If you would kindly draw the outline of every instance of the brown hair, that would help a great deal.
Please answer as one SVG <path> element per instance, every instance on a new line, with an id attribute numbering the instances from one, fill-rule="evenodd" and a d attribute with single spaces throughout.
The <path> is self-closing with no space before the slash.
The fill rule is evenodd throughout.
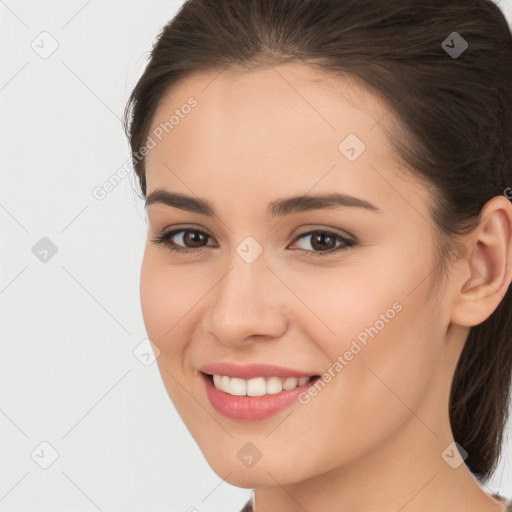
<path id="1" fill-rule="evenodd" d="M 451 255 L 461 252 L 456 236 L 468 233 L 479 222 L 482 206 L 512 185 L 512 36 L 505 17 L 496 5 L 488 0 L 188 0 L 163 28 L 154 45 L 146 69 L 133 90 L 125 110 L 124 126 L 131 145 L 133 163 L 142 192 L 146 196 L 145 166 L 139 150 L 145 145 L 156 109 L 162 99 L 177 82 L 191 75 L 232 67 L 249 70 L 260 65 L 277 65 L 295 61 L 330 73 L 352 77 L 390 105 L 399 122 L 396 133 L 388 133 L 396 153 L 410 170 L 432 187 L 432 212 L 440 262 L 445 275 Z M 454 439 L 469 453 L 465 463 L 478 480 L 487 481 L 497 468 L 508 414 L 512 373 L 512 294 L 510 285 L 500 304 L 487 320 L 471 329 L 456 369 L 451 389 L 449 414 Z M 455 47 L 453 31 L 469 44 L 461 55 L 451 55 L 445 48 Z"/>

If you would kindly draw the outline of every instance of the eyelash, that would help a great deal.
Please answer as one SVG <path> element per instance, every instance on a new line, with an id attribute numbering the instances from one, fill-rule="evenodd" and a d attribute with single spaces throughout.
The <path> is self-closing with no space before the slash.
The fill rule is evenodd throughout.
<path id="1" fill-rule="evenodd" d="M 334 236 L 337 240 L 342 242 L 344 246 L 325 251 L 316 251 L 296 249 L 297 250 L 302 251 L 302 254 L 307 257 L 314 256 L 325 256 L 336 253 L 349 250 L 358 244 L 353 240 L 347 239 L 336 233 L 325 230 L 318 230 L 318 229 L 299 234 L 294 240 L 293 242 L 295 242 L 302 238 L 319 233 L 326 234 L 330 236 Z M 177 253 L 194 253 L 202 250 L 204 247 L 193 249 L 180 247 L 169 240 L 178 233 L 187 232 L 192 232 L 204 234 L 211 238 L 207 233 L 201 230 L 189 228 L 182 228 L 167 232 L 163 232 L 152 239 L 152 243 L 161 244 L 171 251 Z"/>

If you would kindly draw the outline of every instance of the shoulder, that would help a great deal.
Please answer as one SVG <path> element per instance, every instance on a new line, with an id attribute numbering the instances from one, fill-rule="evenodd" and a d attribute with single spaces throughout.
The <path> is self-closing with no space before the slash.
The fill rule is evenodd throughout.
<path id="1" fill-rule="evenodd" d="M 492 496 L 503 503 L 507 506 L 507 512 L 512 512 L 512 500 L 508 501 L 503 497 L 498 494 L 493 494 Z M 254 512 L 253 501 L 252 497 L 244 506 L 239 512 Z"/>
<path id="2" fill-rule="evenodd" d="M 503 497 L 498 494 L 492 494 L 492 497 L 498 500 L 507 506 L 507 512 L 512 512 L 512 500 L 510 501 L 508 501 Z"/>

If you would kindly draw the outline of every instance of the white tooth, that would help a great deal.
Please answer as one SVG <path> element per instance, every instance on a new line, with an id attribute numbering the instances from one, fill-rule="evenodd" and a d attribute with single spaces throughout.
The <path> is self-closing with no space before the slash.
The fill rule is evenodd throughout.
<path id="1" fill-rule="evenodd" d="M 283 389 L 286 390 L 294 389 L 297 385 L 298 379 L 294 377 L 290 377 L 286 379 L 283 384 Z"/>
<path id="2" fill-rule="evenodd" d="M 216 388 L 236 396 L 262 396 L 266 394 L 276 394 L 284 390 L 290 390 L 303 385 L 310 381 L 311 377 L 291 377 L 283 379 L 279 377 L 270 377 L 266 380 L 262 377 L 253 378 L 248 380 L 237 378 L 231 378 L 228 376 L 217 375 L 213 374 L 213 381 Z"/>
<path id="3" fill-rule="evenodd" d="M 246 391 L 248 396 L 264 396 L 267 392 L 267 388 L 265 380 L 262 376 L 257 378 L 254 378 L 247 380 L 247 387 Z"/>
<path id="4" fill-rule="evenodd" d="M 298 379 L 298 386 L 301 386 L 307 383 L 310 379 L 309 377 L 302 377 Z"/>
<path id="5" fill-rule="evenodd" d="M 221 390 L 227 393 L 229 393 L 230 379 L 231 378 L 227 376 L 223 376 L 221 377 L 220 386 Z"/>
<path id="6" fill-rule="evenodd" d="M 214 374 L 213 377 L 213 381 L 216 388 L 221 389 L 222 389 L 222 383 L 221 385 L 222 379 L 223 378 L 219 375 Z"/>
<path id="7" fill-rule="evenodd" d="M 241 396 L 245 396 L 246 394 L 246 387 L 247 381 L 243 379 L 237 378 L 231 378 L 229 386 L 229 393 L 233 395 Z"/>
<path id="8" fill-rule="evenodd" d="M 281 392 L 283 389 L 282 383 L 280 378 L 276 377 L 270 377 L 267 382 L 267 394 L 275 394 Z"/>

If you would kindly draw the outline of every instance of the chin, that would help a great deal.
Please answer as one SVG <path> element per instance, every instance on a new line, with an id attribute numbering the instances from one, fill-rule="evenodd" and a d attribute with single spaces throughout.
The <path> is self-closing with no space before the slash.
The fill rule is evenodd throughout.
<path id="1" fill-rule="evenodd" d="M 291 475 L 278 469 L 274 470 L 272 468 L 262 466 L 258 468 L 246 468 L 239 466 L 230 468 L 224 465 L 217 471 L 214 466 L 211 466 L 217 475 L 225 481 L 234 486 L 242 488 L 249 488 L 275 486 L 277 481 L 282 485 L 286 485 L 294 482 L 289 480 Z"/>
<path id="2" fill-rule="evenodd" d="M 275 453 L 272 457 L 266 458 L 264 456 L 252 466 L 245 466 L 236 456 L 232 457 L 227 457 L 225 452 L 204 454 L 208 463 L 214 472 L 221 478 L 232 485 L 243 488 L 250 488 L 272 486 L 276 486 L 276 481 L 283 485 L 293 484 L 307 478 L 312 475 L 300 474 L 304 469 L 304 464 L 301 465 L 297 472 L 291 471 L 291 466 L 284 456 L 280 458 L 279 453 Z"/>

